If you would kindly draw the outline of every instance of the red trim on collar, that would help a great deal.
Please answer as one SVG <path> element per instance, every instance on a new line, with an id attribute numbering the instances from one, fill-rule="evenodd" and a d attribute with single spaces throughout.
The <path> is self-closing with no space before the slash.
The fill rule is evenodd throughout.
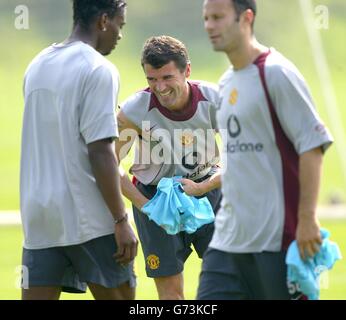
<path id="1" fill-rule="evenodd" d="M 266 52 L 264 52 L 259 55 L 253 63 L 254 64 L 257 66 L 265 63 L 266 60 L 269 54 L 271 54 L 271 50 L 270 49 Z"/>
<path id="2" fill-rule="evenodd" d="M 191 91 L 192 97 L 191 103 L 181 112 L 174 112 L 162 106 L 156 96 L 152 92 L 149 87 L 143 91 L 151 93 L 151 98 L 149 107 L 149 111 L 155 108 L 159 110 L 162 115 L 171 120 L 176 121 L 187 121 L 193 117 L 197 109 L 198 103 L 202 101 L 208 101 L 203 95 L 201 91 L 198 86 L 200 84 L 197 82 L 192 82 L 188 81 L 189 86 Z"/>

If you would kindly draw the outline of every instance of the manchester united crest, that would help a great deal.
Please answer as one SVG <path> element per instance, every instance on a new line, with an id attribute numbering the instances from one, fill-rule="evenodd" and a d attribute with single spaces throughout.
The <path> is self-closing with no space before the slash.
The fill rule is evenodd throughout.
<path id="1" fill-rule="evenodd" d="M 155 270 L 159 268 L 160 262 L 159 257 L 155 255 L 152 254 L 152 255 L 147 256 L 147 259 L 146 260 L 148 265 L 150 269 Z"/>
<path id="2" fill-rule="evenodd" d="M 184 132 L 181 137 L 181 141 L 182 145 L 186 147 L 192 145 L 194 142 L 194 135 L 191 133 Z"/>

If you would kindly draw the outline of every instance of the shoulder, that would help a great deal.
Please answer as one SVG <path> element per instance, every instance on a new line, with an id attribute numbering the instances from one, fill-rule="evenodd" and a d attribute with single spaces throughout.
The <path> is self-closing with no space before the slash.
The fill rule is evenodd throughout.
<path id="1" fill-rule="evenodd" d="M 138 127 L 141 127 L 141 123 L 146 116 L 149 110 L 150 106 L 151 96 L 151 92 L 147 89 L 138 92 L 128 97 L 125 101 L 120 104 L 120 112 L 124 114 L 126 118 Z"/>
<path id="2" fill-rule="evenodd" d="M 219 80 L 218 87 L 219 85 L 219 90 L 222 90 L 227 83 L 229 82 L 232 77 L 233 73 L 233 68 L 231 67 L 229 67 L 224 73 Z"/>
<path id="3" fill-rule="evenodd" d="M 305 82 L 304 78 L 296 66 L 289 60 L 280 53 L 275 50 L 276 49 L 271 49 L 272 53 L 268 57 L 265 63 L 265 70 L 267 81 L 274 85 L 276 84 L 279 85 L 283 83 L 288 82 L 295 84 L 298 82 Z"/>
<path id="4" fill-rule="evenodd" d="M 218 99 L 218 87 L 215 83 L 199 80 L 195 81 L 189 81 L 190 86 L 192 87 L 193 93 L 199 101 L 208 101 L 213 103 L 217 103 Z"/>
<path id="5" fill-rule="evenodd" d="M 125 109 L 132 108 L 130 109 L 137 108 L 149 107 L 150 102 L 151 98 L 151 93 L 148 89 L 144 89 L 133 94 L 121 103 L 121 109 Z"/>
<path id="6" fill-rule="evenodd" d="M 100 81 L 105 76 L 111 77 L 115 80 L 118 80 L 119 76 L 119 73 L 115 65 L 108 60 L 93 48 L 87 44 L 81 43 L 80 45 L 76 46 L 75 50 L 77 55 L 83 60 L 82 64 L 82 68 L 84 68 L 86 73 L 87 73 L 93 77 L 98 77 Z"/>
<path id="7" fill-rule="evenodd" d="M 26 67 L 25 75 L 30 72 L 33 68 L 38 65 L 44 61 L 46 55 L 53 50 L 53 46 L 50 46 L 40 51 L 32 60 L 29 64 L 27 68 Z"/>
<path id="8" fill-rule="evenodd" d="M 130 96 L 124 101 L 120 105 L 120 109 L 123 114 L 135 125 L 140 126 L 141 121 L 145 118 L 150 109 L 151 93 L 147 88 L 146 90 L 142 90 Z"/>

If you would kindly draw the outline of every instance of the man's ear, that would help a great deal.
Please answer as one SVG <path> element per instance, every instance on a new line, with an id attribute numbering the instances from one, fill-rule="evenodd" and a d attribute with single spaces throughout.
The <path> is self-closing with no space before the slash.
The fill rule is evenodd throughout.
<path id="1" fill-rule="evenodd" d="M 190 77 L 191 73 L 191 65 L 189 62 L 186 67 L 185 73 L 185 77 L 188 78 Z"/>
<path id="2" fill-rule="evenodd" d="M 104 13 L 98 17 L 97 22 L 97 27 L 99 31 L 107 31 L 108 14 Z"/>
<path id="3" fill-rule="evenodd" d="M 246 9 L 248 10 L 245 10 L 242 14 L 244 21 L 246 21 L 250 26 L 252 25 L 255 18 L 253 11 L 250 9 Z"/>

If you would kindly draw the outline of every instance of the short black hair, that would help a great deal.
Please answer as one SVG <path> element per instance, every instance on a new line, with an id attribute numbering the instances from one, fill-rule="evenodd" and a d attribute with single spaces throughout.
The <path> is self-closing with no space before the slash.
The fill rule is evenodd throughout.
<path id="1" fill-rule="evenodd" d="M 178 69 L 181 71 L 185 71 L 186 68 L 189 61 L 188 53 L 185 45 L 179 40 L 169 36 L 164 35 L 148 38 L 144 44 L 141 61 L 142 67 L 144 67 L 144 64 L 148 64 L 157 69 L 158 69 L 169 63 L 173 61 Z"/>
<path id="2" fill-rule="evenodd" d="M 127 5 L 125 0 L 73 0 L 73 24 L 74 26 L 78 25 L 87 30 L 95 19 L 101 15 L 105 13 L 112 19 L 124 9 Z"/>
<path id="3" fill-rule="evenodd" d="M 255 17 L 257 13 L 257 9 L 256 0 L 231 0 L 232 2 L 237 15 L 238 20 L 240 16 L 244 11 L 245 11 L 248 9 L 252 10 L 254 14 Z M 252 25 L 252 29 L 253 29 L 254 23 L 253 21 Z"/>

